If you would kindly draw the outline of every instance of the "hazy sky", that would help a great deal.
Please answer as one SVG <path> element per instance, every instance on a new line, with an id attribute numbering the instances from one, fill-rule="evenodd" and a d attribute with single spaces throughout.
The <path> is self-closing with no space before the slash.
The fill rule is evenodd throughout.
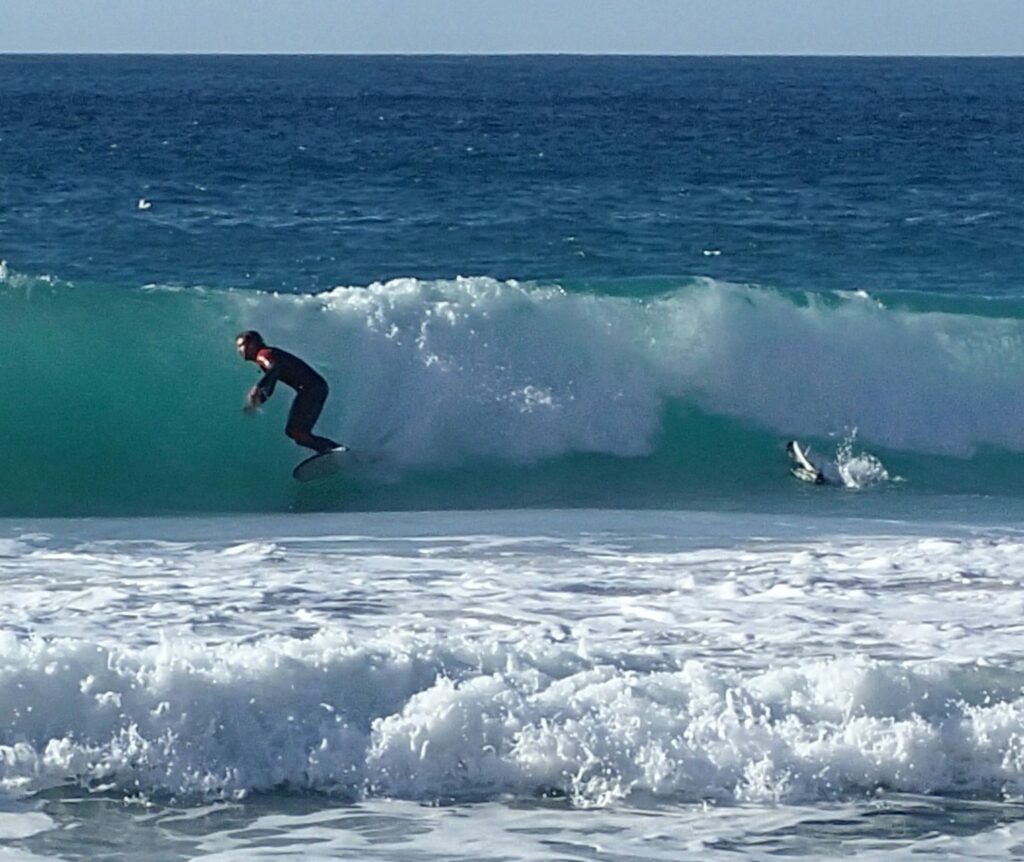
<path id="1" fill-rule="evenodd" d="M 0 52 L 440 53 L 519 53 L 526 52 L 699 54 L 909 54 L 1024 55 L 1024 0 L 285 0 L 0 0 Z"/>

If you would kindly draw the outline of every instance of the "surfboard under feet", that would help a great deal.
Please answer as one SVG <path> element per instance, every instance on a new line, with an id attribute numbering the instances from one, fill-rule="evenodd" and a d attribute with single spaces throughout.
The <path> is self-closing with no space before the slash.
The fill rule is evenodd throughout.
<path id="1" fill-rule="evenodd" d="M 299 463 L 294 469 L 292 474 L 295 479 L 301 482 L 306 482 L 335 476 L 343 471 L 352 454 L 348 447 L 342 446 L 323 453 L 316 454 Z"/>

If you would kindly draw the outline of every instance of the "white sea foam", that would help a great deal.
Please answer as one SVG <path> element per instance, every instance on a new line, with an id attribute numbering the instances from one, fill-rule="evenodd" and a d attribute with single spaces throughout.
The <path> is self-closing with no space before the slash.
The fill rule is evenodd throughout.
<path id="1" fill-rule="evenodd" d="M 564 292 L 560 289 L 478 277 L 432 282 L 406 278 L 367 287 L 342 287 L 316 296 L 234 295 L 238 318 L 286 343 L 297 343 L 336 380 L 344 380 L 346 411 L 339 435 L 366 448 L 385 446 L 396 460 L 437 463 L 465 456 L 530 460 L 575 451 L 635 455 L 650 451 L 660 431 L 666 402 L 679 398 L 712 413 L 733 416 L 784 436 L 825 436 L 855 425 L 871 444 L 937 453 L 967 454 L 983 444 L 1019 451 L 1024 440 L 1024 416 L 1016 407 L 1018 382 L 1024 374 L 1024 321 L 887 309 L 860 296 L 808 296 L 803 304 L 773 291 L 704 280 L 648 300 Z"/>
<path id="2" fill-rule="evenodd" d="M 585 808 L 650 797 L 681 802 L 817 803 L 890 791 L 1024 797 L 1024 677 L 1019 670 L 1024 542 L 1016 532 L 884 531 L 853 525 L 843 533 L 780 519 L 661 514 L 563 513 L 556 529 L 549 514 L 508 516 L 501 534 L 484 514 L 453 516 L 446 531 L 424 516 L 255 520 L 248 522 L 139 522 L 102 533 L 91 523 L 60 540 L 42 532 L 18 532 L 19 554 L 0 558 L 0 611 L 8 624 L 0 640 L 0 787 L 17 796 L 73 783 L 130 794 L 231 798 L 259 791 L 317 790 L 352 799 L 469 800 L 558 794 Z"/>
<path id="3" fill-rule="evenodd" d="M 432 800 L 563 793 L 579 805 L 604 805 L 641 793 L 687 801 L 805 802 L 869 794 L 880 788 L 921 793 L 973 793 L 1019 798 L 1024 790 L 1024 760 L 1019 731 L 1024 715 L 1019 676 L 1009 685 L 996 674 L 935 666 L 920 668 L 861 660 L 819 661 L 755 672 L 728 671 L 700 659 L 657 672 L 602 664 L 578 669 L 579 651 L 524 643 L 505 647 L 422 638 L 356 645 L 341 635 L 321 633 L 308 639 L 270 638 L 257 644 L 204 646 L 178 641 L 140 650 L 103 648 L 61 640 L 0 643 L 0 691 L 11 715 L 0 752 L 0 785 L 9 792 L 28 792 L 75 783 L 134 792 L 230 796 L 280 788 Z"/>
<path id="4" fill-rule="evenodd" d="M 41 812 L 0 812 L 0 841 L 8 841 L 21 839 L 53 829 L 56 825 L 52 818 Z"/>
<path id="5" fill-rule="evenodd" d="M 836 446 L 833 458 L 824 458 L 812 456 L 812 459 L 825 476 L 828 481 L 852 489 L 864 489 L 892 481 L 902 481 L 901 477 L 893 477 L 878 457 L 871 453 L 860 448 L 857 443 L 857 429 L 852 429 L 844 435 Z"/>

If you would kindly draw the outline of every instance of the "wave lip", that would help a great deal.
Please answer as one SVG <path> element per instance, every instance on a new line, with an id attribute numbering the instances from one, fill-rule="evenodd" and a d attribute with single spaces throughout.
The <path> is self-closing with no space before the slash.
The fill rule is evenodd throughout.
<path id="1" fill-rule="evenodd" d="M 635 298 L 476 278 L 441 283 L 404 279 L 364 288 L 343 288 L 306 300 L 345 317 L 354 313 L 361 326 L 384 337 L 387 349 L 376 354 L 382 374 L 392 374 L 395 365 L 424 376 L 414 389 L 433 391 L 432 413 L 407 423 L 430 437 L 437 413 L 446 414 L 446 399 L 473 418 L 473 438 L 463 441 L 468 454 L 491 455 L 494 440 L 504 457 L 529 459 L 586 450 L 628 456 L 649 452 L 656 444 L 666 403 L 677 400 L 773 433 L 824 437 L 855 426 L 872 445 L 924 453 L 965 455 L 984 445 L 1021 451 L 1024 427 L 1010 397 L 1024 369 L 1024 320 L 888 307 L 859 292 L 851 295 L 790 293 L 705 279 L 685 281 L 658 295 Z M 435 441 L 428 457 L 435 460 L 444 448 Z M 411 440 L 404 450 L 420 452 Z"/>
<path id="2" fill-rule="evenodd" d="M 988 491 L 993 481 L 1013 493 L 1024 443 L 1024 412 L 1018 409 L 1018 381 L 1024 377 L 1024 319 L 978 314 L 970 303 L 958 311 L 889 306 L 865 296 L 793 293 L 705 280 L 679 280 L 659 293 L 633 295 L 474 277 L 435 281 L 410 278 L 305 296 L 207 289 L 136 290 L 70 285 L 11 273 L 0 286 L 8 347 L 22 359 L 20 373 L 0 379 L 0 397 L 8 408 L 0 417 L 0 469 L 7 480 L 0 513 L 49 515 L 261 510 L 352 506 L 352 495 L 300 496 L 287 477 L 300 454 L 283 434 L 288 393 L 280 394 L 255 421 L 239 410 L 254 373 L 231 349 L 235 332 L 252 327 L 311 361 L 333 386 L 320 426 L 324 433 L 368 454 L 376 467 L 355 478 L 361 506 L 397 508 L 527 505 L 539 496 L 548 504 L 584 505 L 629 497 L 630 505 L 667 505 L 686 487 L 704 497 L 786 485 L 782 441 L 792 438 L 817 443 L 855 427 L 872 460 L 847 460 L 846 485 L 878 484 L 890 468 L 920 487 L 947 472 L 947 488 Z M 952 462 L 986 458 L 999 461 L 974 480 Z M 106 373 L 76 372 L 84 356 Z"/>

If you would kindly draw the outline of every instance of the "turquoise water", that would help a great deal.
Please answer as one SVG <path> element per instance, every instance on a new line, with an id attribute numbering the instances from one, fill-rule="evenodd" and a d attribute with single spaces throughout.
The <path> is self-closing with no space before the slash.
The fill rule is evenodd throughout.
<path id="1" fill-rule="evenodd" d="M 800 507 L 809 492 L 841 514 L 931 514 L 992 500 L 1015 508 L 1024 474 L 1024 417 L 1017 394 L 1024 374 L 1024 326 L 1009 303 L 991 302 L 984 315 L 949 298 L 937 309 L 929 298 L 799 293 L 702 279 L 683 280 L 643 297 L 570 290 L 556 283 L 518 283 L 481 277 L 432 281 L 407 279 L 310 295 L 215 289 L 122 288 L 55 283 L 9 273 L 0 296 L 6 319 L 5 345 L 18 371 L 1 379 L 4 489 L 0 511 L 4 515 L 116 515 L 178 512 L 552 507 L 685 508 Z M 282 433 L 289 400 L 285 389 L 256 418 L 241 413 L 242 397 L 257 375 L 233 353 L 233 333 L 250 326 L 272 334 L 276 342 L 305 356 L 332 381 L 333 393 L 319 427 L 359 451 L 362 462 L 338 481 L 298 487 L 289 474 L 300 453 Z M 784 442 L 792 436 L 807 441 L 832 467 L 847 469 L 848 488 L 804 489 L 788 476 Z"/>
<path id="2" fill-rule="evenodd" d="M 805 438 L 827 462 L 866 456 L 877 468 L 851 483 L 886 487 L 899 476 L 898 494 L 1019 496 L 1024 420 L 1020 392 L 1024 303 L 1019 267 L 1024 165 L 1019 144 L 1024 65 L 1013 60 L 595 58 L 9 57 L 0 58 L 2 103 L 0 254 L 7 262 L 0 290 L 4 319 L 2 398 L 0 468 L 8 478 L 0 513 L 41 515 L 253 510 L 615 505 L 661 507 L 741 504 L 750 497 L 798 495 L 785 471 L 784 439 Z M 298 495 L 287 474 L 299 455 L 281 433 L 285 398 L 249 423 L 237 411 L 253 373 L 232 354 L 232 336 L 248 326 L 311 360 L 333 385 L 322 430 L 371 455 L 376 467 L 344 486 Z"/>
<path id="3" fill-rule="evenodd" d="M 0 854 L 5 858 L 460 859 L 1005 858 L 1023 847 L 1021 518 L 1024 513 L 1024 285 L 1019 274 L 1024 223 L 1024 60 L 793 58 L 114 57 L 0 56 L 0 805 Z M 257 371 L 237 358 L 233 336 L 250 327 L 311 362 L 332 385 L 319 430 L 352 446 L 359 461 L 338 480 L 299 486 L 289 475 L 303 454 L 284 435 L 287 389 L 252 417 L 240 410 Z M 836 482 L 816 488 L 788 476 L 785 442 L 806 442 Z"/>

